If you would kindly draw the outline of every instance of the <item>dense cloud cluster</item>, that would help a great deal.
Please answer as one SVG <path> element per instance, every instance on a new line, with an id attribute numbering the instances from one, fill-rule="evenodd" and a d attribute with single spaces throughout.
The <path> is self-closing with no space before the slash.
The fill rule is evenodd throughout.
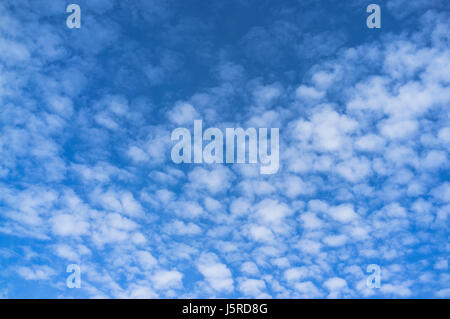
<path id="1" fill-rule="evenodd" d="M 342 5 L 329 1 L 214 1 L 189 4 L 182 1 L 78 1 L 82 10 L 82 28 L 69 30 L 65 25 L 65 1 L 13 1 L 0 3 L 0 264 L 0 297 L 106 297 L 125 298 L 194 297 L 340 298 L 351 297 L 450 297 L 449 246 L 450 185 L 449 170 L 450 128 L 450 21 L 447 1 L 380 1 L 384 25 L 378 31 L 365 28 L 365 1 L 349 1 Z M 280 169 L 276 175 L 261 175 L 257 164 L 175 164 L 170 160 L 171 130 L 181 126 L 191 128 L 195 119 L 202 119 L 207 127 L 280 127 Z M 66 288 L 66 265 L 76 263 L 82 269 L 82 289 Z M 381 289 L 371 289 L 366 286 L 368 264 L 381 266 Z"/>

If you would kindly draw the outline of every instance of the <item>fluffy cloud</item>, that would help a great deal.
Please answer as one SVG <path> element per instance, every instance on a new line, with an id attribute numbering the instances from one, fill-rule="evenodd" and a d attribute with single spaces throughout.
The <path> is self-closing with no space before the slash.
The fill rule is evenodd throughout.
<path id="1" fill-rule="evenodd" d="M 155 273 L 152 277 L 152 282 L 155 288 L 158 289 L 163 289 L 178 288 L 182 287 L 182 279 L 183 275 L 179 272 L 175 270 L 170 271 L 164 270 L 160 270 Z"/>
<path id="2" fill-rule="evenodd" d="M 163 1 L 90 1 L 82 4 L 83 28 L 71 31 L 64 26 L 64 4 L 60 1 L 7 1 L 0 3 L 0 240 L 9 246 L 0 250 L 5 270 L 0 278 L 12 284 L 0 296 L 28 296 L 19 288 L 24 284 L 48 297 L 73 297 L 61 281 L 68 263 L 81 263 L 84 290 L 76 292 L 85 297 L 117 298 L 228 297 L 330 298 L 353 297 L 449 297 L 448 248 L 448 221 L 450 214 L 450 188 L 447 177 L 450 140 L 449 106 L 449 21 L 444 2 L 392 0 L 386 6 L 392 30 L 374 33 L 368 38 L 354 34 L 355 26 L 347 23 L 360 4 L 355 1 L 342 3 L 337 19 L 321 19 L 329 4 L 321 3 L 320 10 L 302 3 L 270 3 L 261 11 L 257 2 L 235 2 L 229 5 L 195 5 L 186 13 L 183 2 L 167 4 Z M 202 119 L 211 127 L 280 127 L 280 170 L 274 176 L 261 176 L 256 165 L 176 165 L 170 161 L 170 131 L 177 126 L 190 127 L 194 119 Z M 210 23 L 215 17 L 249 10 L 263 21 L 258 27 L 235 22 L 233 32 L 226 32 L 229 26 Z M 371 289 L 366 286 L 366 266 L 375 262 L 382 268 L 382 289 Z M 130 37 L 132 29 L 152 29 L 150 38 Z M 224 32 L 233 38 L 233 47 L 220 35 Z M 213 19 L 205 23 L 204 15 Z"/>
<path id="3" fill-rule="evenodd" d="M 203 275 L 206 281 L 213 291 L 218 292 L 232 292 L 234 288 L 234 283 L 231 272 L 225 264 L 221 263 L 216 255 L 212 253 L 202 253 L 197 261 L 197 268 L 199 272 Z"/>
<path id="4" fill-rule="evenodd" d="M 54 270 L 48 266 L 44 265 L 35 265 L 31 267 L 21 267 L 17 269 L 17 273 L 22 277 L 27 280 L 46 280 L 50 278 L 56 274 L 55 270 Z"/>

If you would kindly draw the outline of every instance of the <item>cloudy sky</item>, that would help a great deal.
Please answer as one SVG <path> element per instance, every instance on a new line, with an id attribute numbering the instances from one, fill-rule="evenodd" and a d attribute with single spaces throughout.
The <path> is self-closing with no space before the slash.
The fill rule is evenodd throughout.
<path id="1" fill-rule="evenodd" d="M 199 1 L 152 0 L 32 0 L 0 1 L 0 298 L 223 298 L 450 298 L 449 250 L 450 181 L 449 166 L 450 128 L 450 42 L 449 5 L 447 0 L 401 0 L 377 1 L 381 8 L 382 29 L 366 28 L 366 6 L 374 1 L 315 1 L 221 0 Z M 280 128 L 280 170 L 274 175 L 260 175 L 258 164 L 174 164 L 171 159 L 171 132 L 178 127 L 192 128 L 194 119 L 202 119 L 205 127 Z M 66 7 L 72 2 L 81 6 L 81 29 L 68 29 Z M 81 268 L 81 289 L 66 287 L 67 265 L 76 264 Z M 381 267 L 381 288 L 368 288 L 366 282 L 370 263 Z"/>

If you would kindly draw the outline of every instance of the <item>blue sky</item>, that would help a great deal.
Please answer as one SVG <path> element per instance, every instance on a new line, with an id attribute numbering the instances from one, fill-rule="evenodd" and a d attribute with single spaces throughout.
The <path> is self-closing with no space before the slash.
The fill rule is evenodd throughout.
<path id="1" fill-rule="evenodd" d="M 0 4 L 0 298 L 450 298 L 449 248 L 450 183 L 448 162 L 450 142 L 450 38 L 448 1 L 279 1 L 251 0 L 209 1 L 135 0 L 43 1 L 4 0 Z M 280 128 L 280 170 L 274 175 L 261 175 L 257 164 L 174 164 L 170 156 L 172 131 L 179 126 L 191 129 L 195 119 L 202 119 L 205 127 Z M 66 28 L 66 6 L 72 2 L 81 6 L 81 29 Z M 381 29 L 366 28 L 366 6 L 371 3 L 381 5 Z M 81 288 L 69 289 L 66 285 L 68 264 L 78 264 L 81 269 Z M 381 267 L 381 288 L 367 288 L 367 266 L 372 263 Z"/>

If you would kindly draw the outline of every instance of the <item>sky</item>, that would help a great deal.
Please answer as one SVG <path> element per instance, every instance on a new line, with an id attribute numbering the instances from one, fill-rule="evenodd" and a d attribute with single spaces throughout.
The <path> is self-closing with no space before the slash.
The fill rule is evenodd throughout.
<path id="1" fill-rule="evenodd" d="M 450 130 L 450 6 L 447 0 L 298 1 L 236 0 L 185 1 L 165 0 L 33 0 L 0 1 L 0 298 L 450 298 L 449 250 L 450 181 L 449 166 Z M 279 169 L 275 174 L 261 175 L 258 164 L 175 164 L 171 158 L 171 131 L 182 126 L 192 131 L 194 120 L 202 120 L 205 128 L 279 128 Z M 73 2 L 81 7 L 81 28 L 68 29 L 66 7 Z M 381 28 L 368 29 L 366 7 L 373 2 L 381 7 Z M 79 265 L 81 288 L 67 287 L 68 265 Z M 367 286 L 368 265 L 379 266 L 380 288 Z"/>

